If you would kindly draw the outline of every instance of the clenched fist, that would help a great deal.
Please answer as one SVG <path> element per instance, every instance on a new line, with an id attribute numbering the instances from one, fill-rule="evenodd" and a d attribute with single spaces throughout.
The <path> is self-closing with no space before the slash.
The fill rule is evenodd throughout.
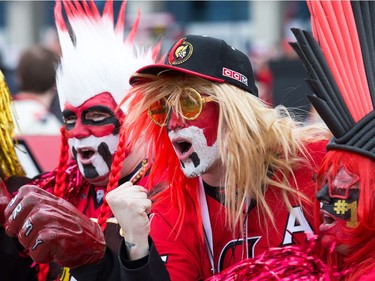
<path id="1" fill-rule="evenodd" d="M 113 213 L 118 221 L 124 232 L 125 243 L 130 259 L 135 260 L 143 257 L 147 255 L 149 250 L 148 241 L 148 237 L 150 230 L 150 224 L 148 216 L 151 208 L 151 200 L 147 198 L 147 191 L 144 187 L 137 185 L 133 185 L 129 182 L 125 183 L 107 194 L 106 199 Z"/>
<path id="2" fill-rule="evenodd" d="M 72 204 L 45 191 L 37 187 L 29 185 L 25 185 L 19 189 L 18 194 L 13 198 L 5 209 L 4 213 L 5 217 L 4 227 L 8 235 L 17 237 L 19 241 L 29 252 L 33 260 L 39 263 L 44 263 L 55 262 L 61 266 L 74 268 L 87 264 L 98 262 L 104 255 L 106 246 L 104 236 L 98 224 L 92 221 L 87 217 L 80 213 Z"/>

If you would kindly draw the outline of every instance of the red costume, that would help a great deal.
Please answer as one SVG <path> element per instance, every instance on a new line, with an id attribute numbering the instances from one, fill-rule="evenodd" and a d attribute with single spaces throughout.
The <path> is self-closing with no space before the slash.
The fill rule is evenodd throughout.
<path id="1" fill-rule="evenodd" d="M 291 245 L 299 245 L 305 248 L 308 240 L 315 232 L 313 215 L 313 205 L 305 202 L 302 208 L 300 203 L 292 199 L 292 204 L 295 214 L 289 212 L 283 201 L 279 199 L 283 196 L 280 191 L 273 187 L 268 187 L 265 197 L 267 201 L 272 207 L 273 215 L 276 219 L 274 227 L 267 219 L 259 221 L 260 214 L 256 202 L 251 203 L 248 212 L 244 211 L 244 216 L 247 216 L 247 225 L 246 241 L 244 241 L 244 235 L 239 228 L 233 234 L 225 224 L 225 207 L 218 201 L 220 197 L 220 191 L 215 188 L 204 184 L 207 206 L 211 223 L 213 239 L 213 251 L 214 263 L 217 273 L 246 258 L 251 258 L 261 254 L 271 247 L 281 247 Z M 155 207 L 151 215 L 151 236 L 162 259 L 165 263 L 172 280 L 199 280 L 207 278 L 212 275 L 209 253 L 205 242 L 201 238 L 195 215 L 186 216 L 179 233 L 172 229 L 176 226 L 170 222 L 176 222 L 178 215 L 176 210 L 170 210 L 170 201 L 166 198 L 164 203 Z M 295 172 L 296 180 L 300 192 L 312 200 L 316 193 L 315 184 L 311 180 L 314 175 L 311 169 L 304 167 Z M 326 141 L 309 144 L 309 149 L 313 158 L 312 167 L 317 167 L 325 154 Z M 268 232 L 264 229 L 268 228 Z"/>
<path id="2" fill-rule="evenodd" d="M 303 61 L 309 74 L 308 82 L 314 94 L 309 97 L 320 116 L 332 132 L 334 136 L 327 146 L 328 151 L 318 172 L 317 183 L 319 190 L 317 197 L 321 204 L 321 214 L 324 222 L 320 225 L 320 234 L 322 245 L 326 247 L 328 252 L 327 258 L 330 269 L 333 273 L 338 270 L 344 276 L 340 278 L 332 274 L 334 280 L 356 281 L 361 280 L 374 280 L 375 276 L 375 239 L 374 199 L 375 191 L 374 171 L 375 167 L 374 119 L 375 115 L 374 50 L 374 30 L 375 22 L 373 14 L 375 3 L 371 1 L 308 1 L 313 34 L 298 29 L 294 30 L 297 42 L 292 45 Z"/>
<path id="3" fill-rule="evenodd" d="M 132 210 L 128 206 L 148 212 L 149 207 L 142 190 L 133 190 L 133 201 L 124 196 L 122 202 L 112 202 L 111 208 L 121 225 L 126 225 L 129 232 L 141 234 L 142 240 L 132 235 L 125 236 L 120 255 L 122 266 L 122 280 L 201 280 L 216 274 L 232 265 L 263 253 L 270 248 L 305 243 L 317 228 L 312 217 L 318 207 L 315 196 L 313 176 L 324 154 L 328 135 L 326 130 L 300 126 L 282 108 L 272 109 L 258 99 L 250 62 L 246 55 L 222 40 L 206 36 L 188 35 L 179 40 L 171 47 L 164 64 L 149 65 L 137 71 L 132 78 L 133 88 L 130 93 L 132 110 L 127 117 L 125 125 L 134 136 L 146 134 L 151 148 L 149 158 L 154 159 L 149 179 L 166 171 L 168 188 L 154 198 L 150 215 L 150 226 L 144 223 L 144 213 L 138 211 L 131 220 L 120 214 Z M 148 242 L 143 237 L 149 232 Z M 132 224 L 139 225 L 137 230 Z"/>

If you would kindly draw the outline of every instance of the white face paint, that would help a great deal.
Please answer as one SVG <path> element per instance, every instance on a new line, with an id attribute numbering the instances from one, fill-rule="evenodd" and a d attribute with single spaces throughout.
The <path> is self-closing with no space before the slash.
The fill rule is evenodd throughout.
<path id="1" fill-rule="evenodd" d="M 186 177 L 194 177 L 199 176 L 207 172 L 215 163 L 220 157 L 219 149 L 217 140 L 212 146 L 207 146 L 207 140 L 202 129 L 195 126 L 189 126 L 189 127 L 177 130 L 171 131 L 168 134 L 171 141 L 174 147 L 174 149 L 181 163 L 182 169 Z"/>
<path id="2" fill-rule="evenodd" d="M 113 160 L 113 156 L 117 149 L 119 139 L 119 135 L 111 135 L 113 134 L 101 137 L 96 137 L 92 135 L 86 138 L 81 139 L 73 138 L 68 139 L 68 143 L 71 151 L 75 158 L 78 165 L 79 169 L 83 175 L 90 183 L 103 185 L 107 183 L 111 165 Z"/>

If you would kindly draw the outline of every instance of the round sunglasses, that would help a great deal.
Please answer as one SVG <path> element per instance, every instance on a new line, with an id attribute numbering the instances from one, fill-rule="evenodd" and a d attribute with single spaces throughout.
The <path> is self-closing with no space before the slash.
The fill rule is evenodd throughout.
<path id="1" fill-rule="evenodd" d="M 194 120 L 198 118 L 202 111 L 204 104 L 213 101 L 213 98 L 210 96 L 206 96 L 202 97 L 202 95 L 194 89 L 190 88 L 185 88 L 179 98 L 177 107 L 179 113 L 184 119 L 189 120 Z M 162 127 L 166 125 L 167 119 L 172 106 L 170 102 L 167 98 L 163 98 L 158 100 L 151 105 L 148 110 L 148 114 L 154 122 L 158 125 Z"/>

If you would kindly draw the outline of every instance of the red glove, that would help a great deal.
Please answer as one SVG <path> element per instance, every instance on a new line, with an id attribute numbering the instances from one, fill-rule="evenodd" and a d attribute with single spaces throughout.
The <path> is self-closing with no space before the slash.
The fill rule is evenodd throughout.
<path id="1" fill-rule="evenodd" d="M 6 232 L 9 236 L 17 236 L 19 241 L 29 252 L 33 260 L 38 263 L 44 263 L 55 262 L 61 266 L 74 268 L 87 264 L 97 263 L 104 256 L 106 245 L 104 237 L 99 225 L 84 215 L 70 203 L 47 192 L 37 187 L 29 185 L 25 185 L 19 189 L 18 193 L 12 200 L 6 208 L 4 213 L 6 220 L 4 224 Z"/>
<path id="2" fill-rule="evenodd" d="M 11 196 L 8 191 L 4 182 L 0 179 L 0 225 L 1 227 L 4 223 L 5 222 L 4 211 L 11 199 Z"/>

